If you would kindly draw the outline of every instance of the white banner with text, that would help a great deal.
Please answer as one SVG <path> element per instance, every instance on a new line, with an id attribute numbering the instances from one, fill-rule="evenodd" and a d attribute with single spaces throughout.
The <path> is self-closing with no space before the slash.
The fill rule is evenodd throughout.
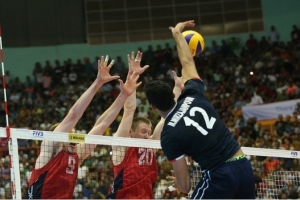
<path id="1" fill-rule="evenodd" d="M 293 113 L 297 106 L 297 103 L 300 102 L 300 99 L 297 99 L 293 100 L 279 102 L 258 105 L 246 106 L 242 107 L 242 110 L 243 116 L 246 120 L 253 117 L 256 117 L 258 121 L 261 120 L 265 120 L 278 118 L 279 113 L 280 114 L 284 117 L 288 115 L 293 116 Z"/>

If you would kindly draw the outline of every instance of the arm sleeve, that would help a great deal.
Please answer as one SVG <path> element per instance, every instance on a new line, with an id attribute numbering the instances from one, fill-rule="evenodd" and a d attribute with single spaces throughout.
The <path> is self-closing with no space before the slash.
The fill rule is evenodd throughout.
<path id="1" fill-rule="evenodd" d="M 181 96 L 185 96 L 186 93 L 196 92 L 200 93 L 204 96 L 205 91 L 204 90 L 204 84 L 202 80 L 198 79 L 191 79 L 186 82 L 183 90 Z"/>

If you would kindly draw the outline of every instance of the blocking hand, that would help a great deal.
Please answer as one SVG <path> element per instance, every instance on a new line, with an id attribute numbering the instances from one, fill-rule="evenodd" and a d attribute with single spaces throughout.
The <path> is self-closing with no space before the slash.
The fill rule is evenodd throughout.
<path id="1" fill-rule="evenodd" d="M 142 59 L 142 54 L 143 56 L 142 52 L 138 51 L 136 55 L 136 56 L 135 58 L 135 54 L 133 51 L 130 56 L 129 53 L 127 56 L 128 60 L 129 70 L 131 70 L 135 72 L 139 75 L 143 73 L 148 67 L 149 69 L 149 65 L 146 65 L 143 67 L 140 66 L 140 63 Z"/>
<path id="2" fill-rule="evenodd" d="M 129 70 L 125 84 L 121 79 L 118 80 L 120 84 L 120 89 L 122 94 L 128 97 L 129 96 L 135 91 L 137 87 L 138 87 L 143 83 L 141 82 L 137 83 L 137 81 L 139 78 L 139 76 L 137 72 L 133 72 L 132 70 Z"/>
<path id="3" fill-rule="evenodd" d="M 171 26 L 169 28 L 172 32 L 177 31 L 183 32 L 182 31 L 185 29 L 183 28 L 190 27 L 194 27 L 195 25 L 194 20 L 188 20 L 190 21 L 181 22 L 177 23 L 175 27 L 175 28 Z"/>
<path id="4" fill-rule="evenodd" d="M 109 65 L 107 65 L 109 58 L 107 54 L 104 60 L 104 55 L 103 57 L 102 55 L 100 60 L 98 60 L 98 72 L 96 81 L 100 84 L 103 84 L 108 82 L 112 80 L 114 80 L 120 78 L 119 76 L 111 76 L 109 72 L 114 63 L 114 60 L 111 61 Z"/>

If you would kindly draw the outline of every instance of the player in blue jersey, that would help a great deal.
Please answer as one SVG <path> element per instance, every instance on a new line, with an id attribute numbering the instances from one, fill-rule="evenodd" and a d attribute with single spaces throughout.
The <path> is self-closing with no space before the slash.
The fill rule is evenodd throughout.
<path id="1" fill-rule="evenodd" d="M 201 166 L 202 176 L 191 196 L 192 199 L 224 199 L 228 198 L 249 199 L 255 199 L 254 177 L 251 166 L 240 147 L 220 118 L 211 103 L 206 99 L 203 82 L 197 72 L 193 58 L 187 43 L 182 34 L 185 27 L 192 27 L 195 25 L 193 20 L 179 23 L 174 27 L 170 27 L 177 46 L 178 56 L 182 65 L 182 79 L 184 86 L 182 91 L 176 102 L 174 96 L 171 86 L 164 82 L 160 81 L 152 81 L 146 84 L 144 89 L 148 100 L 151 105 L 165 120 L 164 126 L 161 135 L 161 145 L 164 152 L 168 159 L 172 164 L 175 177 L 175 185 L 182 193 L 189 193 L 191 187 L 190 176 L 185 158 L 185 155 L 189 156 Z"/>

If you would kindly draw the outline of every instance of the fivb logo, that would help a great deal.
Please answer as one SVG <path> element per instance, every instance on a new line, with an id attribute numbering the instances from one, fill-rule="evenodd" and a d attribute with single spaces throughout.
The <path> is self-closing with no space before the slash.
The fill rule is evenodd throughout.
<path id="1" fill-rule="evenodd" d="M 298 152 L 294 151 L 292 151 L 291 154 L 292 157 L 298 157 Z"/>

